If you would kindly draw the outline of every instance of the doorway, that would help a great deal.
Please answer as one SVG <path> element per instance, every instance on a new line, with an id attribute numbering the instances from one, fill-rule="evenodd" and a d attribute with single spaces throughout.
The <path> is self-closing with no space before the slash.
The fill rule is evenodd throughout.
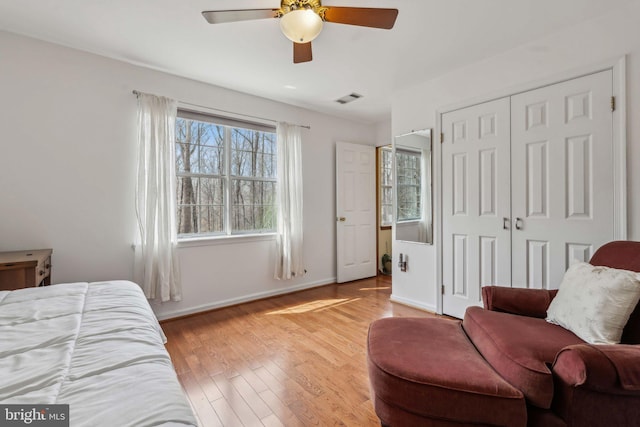
<path id="1" fill-rule="evenodd" d="M 393 184 L 392 179 L 393 175 L 392 164 L 392 145 L 376 147 L 376 163 L 377 167 L 376 180 L 376 199 L 377 221 L 376 225 L 377 235 L 377 246 L 378 274 L 387 276 L 391 276 L 392 272 L 392 232 L 393 210 Z"/>

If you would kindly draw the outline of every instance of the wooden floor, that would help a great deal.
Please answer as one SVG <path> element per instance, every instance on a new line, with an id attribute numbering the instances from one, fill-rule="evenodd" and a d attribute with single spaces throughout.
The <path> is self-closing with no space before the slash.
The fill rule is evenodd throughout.
<path id="1" fill-rule="evenodd" d="M 203 427 L 216 426 L 313 426 L 344 425 L 362 427 L 380 425 L 369 398 L 365 348 L 368 326 L 373 320 L 384 317 L 433 316 L 428 313 L 390 302 L 391 282 L 389 278 L 381 277 L 338 285 L 330 285 L 296 293 L 249 303 L 161 323 L 168 338 L 167 346 L 180 380 Z"/>

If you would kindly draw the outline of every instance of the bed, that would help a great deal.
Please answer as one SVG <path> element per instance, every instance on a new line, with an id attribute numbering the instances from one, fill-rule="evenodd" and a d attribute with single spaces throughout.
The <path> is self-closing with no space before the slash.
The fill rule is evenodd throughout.
<path id="1" fill-rule="evenodd" d="M 197 425 L 195 417 L 178 381 L 169 356 L 164 346 L 165 336 L 138 285 L 127 281 L 65 284 L 0 292 L 0 404 L 69 404 L 70 426 L 174 426 Z"/>

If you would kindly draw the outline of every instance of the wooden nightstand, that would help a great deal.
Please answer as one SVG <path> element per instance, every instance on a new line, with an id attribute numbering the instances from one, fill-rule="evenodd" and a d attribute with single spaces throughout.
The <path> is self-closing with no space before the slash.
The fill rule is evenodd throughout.
<path id="1" fill-rule="evenodd" d="M 50 284 L 51 272 L 51 259 L 52 249 L 42 249 L 40 250 L 35 250 L 8 252 L 0 252 L 0 290 L 9 290 L 48 285 Z"/>

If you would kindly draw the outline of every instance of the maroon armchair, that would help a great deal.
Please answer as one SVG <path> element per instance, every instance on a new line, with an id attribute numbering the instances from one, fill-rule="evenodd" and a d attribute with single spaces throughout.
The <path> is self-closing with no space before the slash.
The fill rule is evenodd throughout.
<path id="1" fill-rule="evenodd" d="M 568 330 L 546 321 L 547 309 L 558 291 L 508 288 L 491 286 L 483 288 L 484 307 L 468 307 L 463 321 L 440 318 L 385 318 L 373 322 L 369 329 L 367 355 L 372 401 L 383 426 L 399 427 L 406 426 L 442 427 L 463 426 L 541 427 L 640 426 L 640 303 L 633 312 L 623 331 L 621 345 L 590 345 Z M 592 257 L 590 264 L 640 272 L 640 242 L 616 241 L 602 246 Z"/>
<path id="2" fill-rule="evenodd" d="M 621 345 L 592 345 L 581 342 L 571 343 L 572 338 L 559 325 L 543 324 L 548 306 L 558 291 L 507 288 L 491 286 L 483 288 L 483 298 L 485 309 L 469 308 L 464 320 L 465 330 L 480 352 L 499 373 L 519 389 L 523 390 L 527 400 L 528 426 L 640 426 L 640 344 L 640 304 L 636 307 L 623 331 Z M 640 272 L 640 242 L 616 241 L 603 246 L 591 257 L 590 264 Z M 485 328 L 499 322 L 515 323 L 516 327 L 505 326 L 501 333 L 517 335 L 506 339 L 502 344 L 516 344 L 522 340 L 534 342 L 523 351 L 508 352 L 507 356 L 520 357 L 519 363 L 528 369 L 541 371 L 528 376 L 523 374 L 523 370 L 501 360 L 506 354 L 498 354 L 494 345 L 486 342 L 488 338 Z M 527 352 L 541 364 L 537 367 L 522 355 Z M 516 384 L 524 379 L 525 384 Z"/>

